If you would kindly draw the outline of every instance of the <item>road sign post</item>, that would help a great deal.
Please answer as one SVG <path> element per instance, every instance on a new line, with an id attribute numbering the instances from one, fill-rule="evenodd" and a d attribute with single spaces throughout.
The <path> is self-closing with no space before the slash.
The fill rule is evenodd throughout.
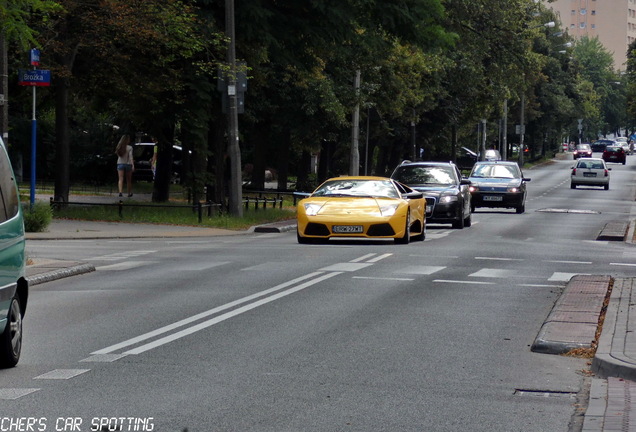
<path id="1" fill-rule="evenodd" d="M 36 166 L 36 141 L 37 131 L 36 108 L 36 87 L 50 86 L 51 75 L 49 70 L 39 70 L 35 69 L 29 70 L 19 70 L 19 80 L 18 84 L 22 86 L 30 86 L 33 88 L 32 95 L 32 121 L 31 154 L 30 197 L 30 206 L 33 207 L 35 200 Z M 33 48 L 30 52 L 30 64 L 35 67 L 40 64 L 40 51 Z"/>

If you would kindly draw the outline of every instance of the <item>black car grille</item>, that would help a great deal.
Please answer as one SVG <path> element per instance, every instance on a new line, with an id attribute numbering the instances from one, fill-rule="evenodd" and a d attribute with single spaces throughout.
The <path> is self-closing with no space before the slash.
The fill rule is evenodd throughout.
<path id="1" fill-rule="evenodd" d="M 315 223 L 308 223 L 304 233 L 305 235 L 320 236 L 326 236 L 330 235 L 330 232 L 327 226 L 323 224 Z"/>
<path id="2" fill-rule="evenodd" d="M 370 236 L 392 236 L 396 234 L 390 224 L 386 223 L 381 224 L 371 225 L 368 230 L 367 234 Z"/>
<path id="3" fill-rule="evenodd" d="M 425 197 L 426 201 L 426 217 L 430 217 L 432 214 L 434 210 L 436 203 L 437 199 L 434 197 L 427 197 L 429 196 Z"/>

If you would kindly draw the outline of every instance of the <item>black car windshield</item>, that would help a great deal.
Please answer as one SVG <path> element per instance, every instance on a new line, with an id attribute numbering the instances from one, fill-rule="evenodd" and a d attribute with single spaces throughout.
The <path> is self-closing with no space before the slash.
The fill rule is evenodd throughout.
<path id="1" fill-rule="evenodd" d="M 457 185 L 457 179 L 453 168 L 449 166 L 420 166 L 414 165 L 412 166 L 407 166 L 399 167 L 393 178 L 402 183 L 409 185 L 423 185 L 427 184 L 440 185 Z"/>
<path id="2" fill-rule="evenodd" d="M 518 166 L 514 165 L 486 164 L 479 164 L 474 167 L 473 171 L 470 175 L 470 177 L 487 178 L 520 178 L 521 174 Z"/>
<path id="3" fill-rule="evenodd" d="M 328 181 L 315 190 L 312 196 L 345 196 L 374 197 L 399 198 L 399 194 L 391 181 L 386 180 L 370 180 L 345 179 Z"/>

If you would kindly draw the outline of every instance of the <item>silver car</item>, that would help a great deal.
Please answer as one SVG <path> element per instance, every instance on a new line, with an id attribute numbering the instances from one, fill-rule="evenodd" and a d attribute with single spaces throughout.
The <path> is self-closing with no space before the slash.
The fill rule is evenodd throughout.
<path id="1" fill-rule="evenodd" d="M 575 189 L 578 185 L 593 186 L 602 186 L 605 190 L 609 190 L 610 178 L 610 172 L 611 168 L 608 168 L 603 159 L 599 158 L 584 158 L 578 160 L 577 164 L 572 168 L 571 175 L 571 189 Z"/>

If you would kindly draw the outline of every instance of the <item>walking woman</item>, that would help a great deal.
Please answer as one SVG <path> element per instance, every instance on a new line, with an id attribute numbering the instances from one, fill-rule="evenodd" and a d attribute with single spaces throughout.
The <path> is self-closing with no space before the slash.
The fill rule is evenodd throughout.
<path id="1" fill-rule="evenodd" d="M 115 152 L 118 157 L 117 162 L 119 198 L 122 197 L 124 178 L 125 177 L 127 185 L 128 197 L 132 197 L 132 176 L 134 169 L 133 149 L 130 143 L 130 137 L 127 135 L 123 135 L 120 139 L 116 148 Z"/>

